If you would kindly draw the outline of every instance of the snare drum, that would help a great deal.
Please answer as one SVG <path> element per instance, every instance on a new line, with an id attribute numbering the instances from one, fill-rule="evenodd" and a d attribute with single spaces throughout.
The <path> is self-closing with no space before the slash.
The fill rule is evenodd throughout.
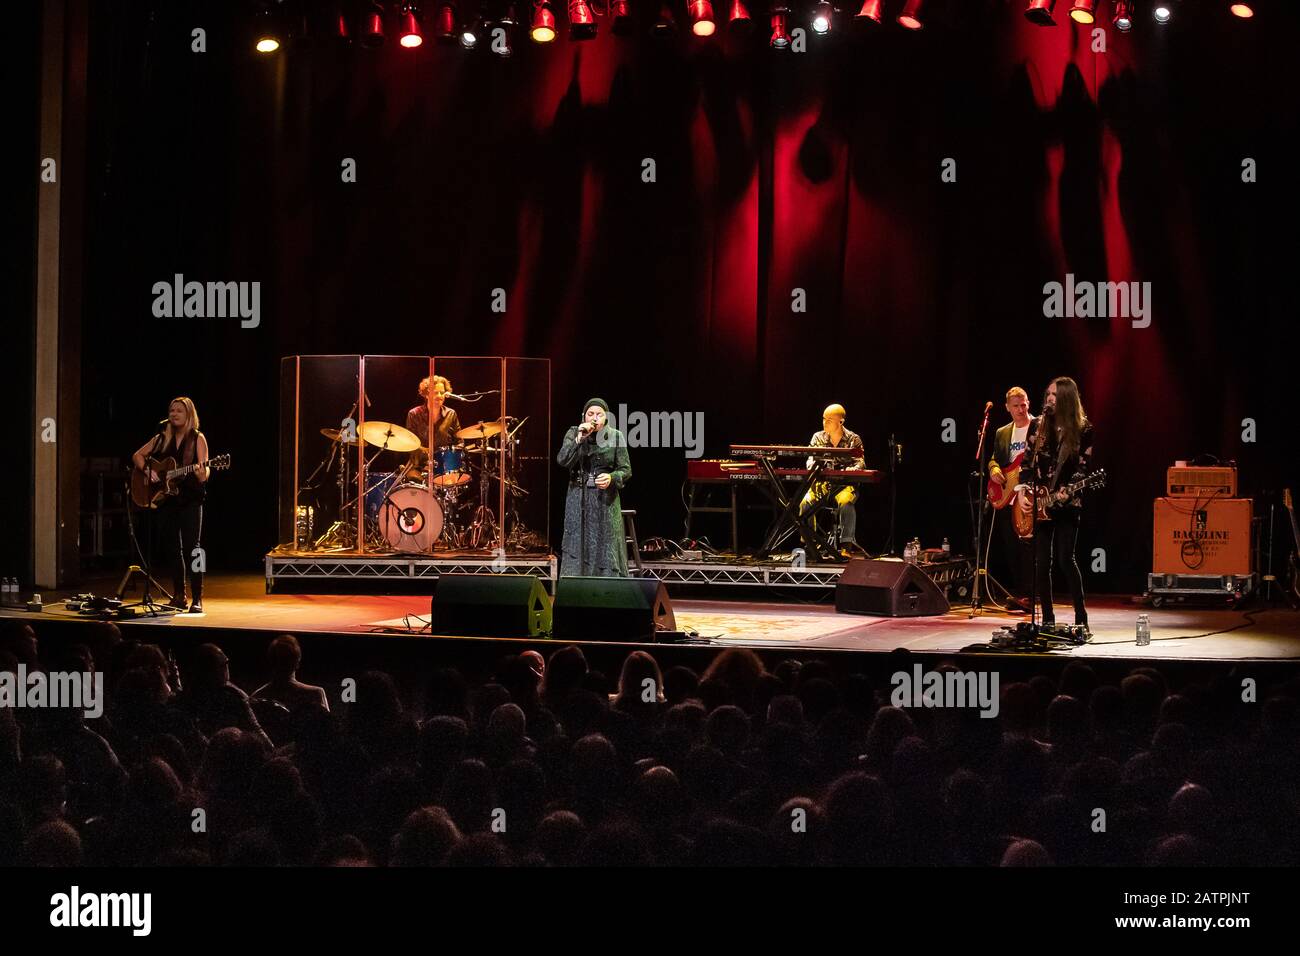
<path id="1" fill-rule="evenodd" d="M 379 516 L 379 526 L 385 540 L 393 550 L 411 552 L 429 551 L 442 534 L 444 518 L 442 509 L 432 491 L 423 485 L 412 483 L 406 483 L 396 487 L 383 503 Z"/>
<path id="2" fill-rule="evenodd" d="M 471 480 L 471 476 L 465 468 L 464 453 L 463 446 L 449 446 L 437 449 L 433 455 L 433 484 L 440 487 L 456 486 L 467 483 Z"/>

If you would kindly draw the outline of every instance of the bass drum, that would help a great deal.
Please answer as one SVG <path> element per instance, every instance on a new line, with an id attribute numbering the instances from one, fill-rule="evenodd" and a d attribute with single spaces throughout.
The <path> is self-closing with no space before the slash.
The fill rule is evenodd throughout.
<path id="1" fill-rule="evenodd" d="M 395 550 L 405 552 L 422 552 L 430 550 L 442 533 L 444 522 L 443 510 L 432 491 L 422 484 L 407 483 L 398 487 L 390 494 L 380 510 L 379 523 L 381 532 L 388 545 Z"/>

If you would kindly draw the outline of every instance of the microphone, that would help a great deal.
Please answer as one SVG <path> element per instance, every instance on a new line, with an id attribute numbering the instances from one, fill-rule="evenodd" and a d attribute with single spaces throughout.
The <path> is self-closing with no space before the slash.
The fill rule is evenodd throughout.
<path id="1" fill-rule="evenodd" d="M 985 406 L 984 413 L 987 414 L 992 408 L 994 403 L 991 401 L 987 401 Z"/>
<path id="2" fill-rule="evenodd" d="M 447 392 L 449 393 L 444 393 L 444 399 L 469 400 L 464 396 L 459 394 Z"/>

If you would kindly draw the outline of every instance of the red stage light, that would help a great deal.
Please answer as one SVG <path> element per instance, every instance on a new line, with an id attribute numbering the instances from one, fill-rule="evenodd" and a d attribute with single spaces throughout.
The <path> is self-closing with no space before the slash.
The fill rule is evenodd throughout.
<path id="1" fill-rule="evenodd" d="M 363 16 L 363 28 L 361 32 L 361 42 L 364 46 L 374 48 L 382 45 L 384 41 L 383 13 L 382 8 L 377 5 L 372 5 Z"/>
<path id="2" fill-rule="evenodd" d="M 1026 18 L 1032 22 L 1041 26 L 1055 26 L 1053 14 L 1056 0 L 1030 0 L 1024 14 Z"/>
<path id="3" fill-rule="evenodd" d="M 919 15 L 924 0 L 908 0 L 897 18 L 897 22 L 902 26 L 910 30 L 919 30 L 924 27 Z"/>
<path id="4" fill-rule="evenodd" d="M 456 6 L 452 3 L 442 3 L 438 8 L 434 31 L 435 40 L 446 45 L 451 45 L 458 42 L 458 33 L 457 29 L 458 19 Z"/>
<path id="5" fill-rule="evenodd" d="M 635 26 L 630 9 L 629 0 L 611 0 L 610 7 L 610 14 L 612 21 L 611 31 L 616 35 L 623 36 L 631 35 L 635 30 Z"/>
<path id="6" fill-rule="evenodd" d="M 653 34 L 660 36 L 668 36 L 676 33 L 677 26 L 671 5 L 667 2 L 662 2 L 658 17 L 653 28 Z"/>
<path id="7" fill-rule="evenodd" d="M 1233 3 L 1230 7 L 1230 12 L 1234 15 L 1240 18 L 1251 18 L 1255 15 L 1253 9 L 1248 3 Z"/>
<path id="8" fill-rule="evenodd" d="M 1131 0 L 1114 0 L 1112 22 L 1119 31 L 1127 33 L 1132 29 L 1132 5 Z"/>
<path id="9" fill-rule="evenodd" d="M 418 48 L 424 42 L 418 18 L 413 10 L 407 10 L 400 15 L 400 23 L 399 42 L 402 47 L 410 49 Z"/>
<path id="10" fill-rule="evenodd" d="M 1096 0 L 1074 0 L 1071 8 L 1069 14 L 1072 19 L 1079 23 L 1086 24 L 1092 24 L 1095 20 L 1095 14 Z"/>
<path id="11" fill-rule="evenodd" d="M 544 0 L 535 5 L 530 32 L 530 36 L 535 42 L 544 43 L 554 41 L 556 34 L 556 21 L 554 13 L 549 4 Z"/>
<path id="12" fill-rule="evenodd" d="M 882 10 L 883 0 L 864 0 L 861 8 L 855 16 L 855 21 L 862 23 L 871 23 L 880 24 L 882 19 Z"/>
<path id="13" fill-rule="evenodd" d="M 732 0 L 730 7 L 729 20 L 729 28 L 734 32 L 744 31 L 752 28 L 753 22 L 750 12 L 742 0 Z"/>
<path id="14" fill-rule="evenodd" d="M 586 0 L 569 0 L 568 8 L 569 28 L 570 38 L 574 40 L 587 40 L 595 37 L 597 33 L 597 25 L 591 9 Z"/>
<path id="15" fill-rule="evenodd" d="M 786 12 L 778 11 L 771 14 L 771 25 L 772 29 L 770 41 L 770 45 L 773 49 L 782 50 L 788 49 L 790 41 L 786 28 Z"/>
<path id="16" fill-rule="evenodd" d="M 688 12 L 692 22 L 692 31 L 695 36 L 712 36 L 716 29 L 716 25 L 714 21 L 712 3 L 708 0 L 690 0 L 688 7 Z"/>

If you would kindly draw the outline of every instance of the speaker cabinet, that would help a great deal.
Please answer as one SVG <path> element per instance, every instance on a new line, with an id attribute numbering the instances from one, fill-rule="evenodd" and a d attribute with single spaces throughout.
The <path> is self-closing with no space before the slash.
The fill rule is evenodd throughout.
<path id="1" fill-rule="evenodd" d="M 918 566 L 899 561 L 855 558 L 844 568 L 836 587 L 835 600 L 837 612 L 892 617 L 930 616 L 944 614 L 949 610 L 949 602 L 936 584 Z"/>
<path id="2" fill-rule="evenodd" d="M 535 637 L 548 635 L 552 628 L 552 603 L 540 580 L 534 576 L 491 574 L 439 574 L 431 604 L 432 629 L 433 634 L 506 637 Z"/>
<path id="3" fill-rule="evenodd" d="M 656 631 L 676 629 L 675 618 L 665 586 L 658 578 L 583 577 L 571 576 L 557 579 L 554 614 L 554 637 L 568 640 L 639 640 L 651 638 Z"/>

